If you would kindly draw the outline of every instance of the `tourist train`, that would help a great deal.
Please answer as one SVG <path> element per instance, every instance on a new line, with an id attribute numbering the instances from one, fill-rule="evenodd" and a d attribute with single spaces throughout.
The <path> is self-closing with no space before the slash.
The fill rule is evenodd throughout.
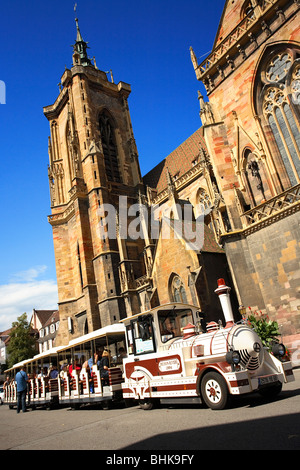
<path id="1" fill-rule="evenodd" d="M 104 409 L 114 401 L 122 401 L 126 403 L 139 403 L 142 409 L 150 409 L 160 402 L 203 403 L 212 409 L 224 409 L 232 396 L 258 392 L 265 396 L 272 398 L 280 392 L 283 384 L 294 380 L 292 365 L 286 356 L 286 349 L 282 343 L 274 343 L 271 353 L 264 347 L 260 338 L 244 318 L 235 323 L 230 300 L 230 288 L 226 286 L 223 279 L 219 279 L 215 292 L 221 303 L 225 321 L 206 323 L 197 307 L 178 303 L 172 303 L 156 307 L 148 311 L 126 318 L 119 323 L 111 325 L 70 341 L 68 345 L 57 347 L 15 365 L 6 372 L 13 376 L 20 366 L 24 366 L 30 378 L 28 389 L 28 404 L 33 408 L 39 406 L 68 405 L 75 409 L 85 403 L 100 403 Z M 5 389 L 4 402 L 12 408 L 17 404 L 17 395 L 15 383 L 13 379 Z M 100 356 L 103 350 L 109 351 L 109 365 L 107 377 L 102 377 L 99 365 Z M 57 367 L 57 377 L 53 378 L 43 371 L 45 367 L 49 369 Z"/>

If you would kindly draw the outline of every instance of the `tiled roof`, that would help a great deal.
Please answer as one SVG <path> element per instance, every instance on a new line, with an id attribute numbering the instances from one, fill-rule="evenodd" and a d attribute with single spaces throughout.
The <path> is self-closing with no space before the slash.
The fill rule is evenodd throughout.
<path id="1" fill-rule="evenodd" d="M 49 325 L 58 321 L 59 319 L 59 312 L 57 309 L 55 312 L 54 310 L 52 314 L 44 324 L 43 327 L 49 326 Z"/>
<path id="2" fill-rule="evenodd" d="M 46 324 L 49 319 L 50 318 L 52 317 L 55 311 L 56 310 L 36 310 L 34 309 L 35 314 L 36 314 L 40 321 L 43 327 Z"/>
<path id="3" fill-rule="evenodd" d="M 203 252 L 220 253 L 224 254 L 225 252 L 223 248 L 216 242 L 216 239 L 214 234 L 212 230 L 205 224 L 204 225 L 204 244 L 201 251 Z"/>
<path id="4" fill-rule="evenodd" d="M 200 147 L 202 147 L 207 153 L 207 147 L 206 147 L 203 135 L 203 130 L 201 127 L 195 132 L 185 141 L 155 167 L 143 177 L 143 180 L 146 185 L 157 190 L 158 194 L 167 187 L 167 168 L 173 178 L 176 174 L 179 177 L 186 173 L 193 165 L 193 161 L 195 161 L 199 155 Z"/>
<path id="5" fill-rule="evenodd" d="M 11 333 L 12 329 L 10 329 L 12 328 L 8 329 L 2 332 L 0 332 L 0 337 L 5 336 L 9 336 Z"/>
<path id="6" fill-rule="evenodd" d="M 203 221 L 203 239 L 204 240 L 200 239 L 196 242 L 200 244 L 203 240 L 203 246 L 198 246 L 195 243 L 195 250 L 203 252 L 216 253 L 225 254 L 224 250 L 216 241 L 214 233 Z M 185 236 L 185 227 L 180 225 L 185 223 L 183 220 L 179 225 L 177 220 L 177 222 L 171 219 L 169 219 L 170 226 L 176 231 L 178 228 L 181 237 L 189 242 L 189 241 Z M 199 225 L 197 226 L 194 220 L 189 227 L 190 231 L 188 233 L 190 236 L 196 234 L 196 230 L 199 231 Z M 198 225 L 202 222 L 198 221 Z M 191 243 L 193 246 L 193 242 L 191 239 Z M 201 235 L 201 232 L 198 234 Z"/>

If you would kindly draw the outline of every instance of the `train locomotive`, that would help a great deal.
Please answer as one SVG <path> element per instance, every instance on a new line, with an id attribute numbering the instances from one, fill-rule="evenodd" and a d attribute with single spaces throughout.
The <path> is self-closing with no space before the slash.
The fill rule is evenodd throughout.
<path id="1" fill-rule="evenodd" d="M 201 326 L 201 314 L 195 307 L 179 304 L 160 306 L 143 315 L 138 315 L 125 319 L 128 358 L 124 360 L 124 381 L 122 385 L 124 398 L 138 400 L 142 408 L 151 409 L 157 401 L 203 402 L 212 409 L 222 409 L 226 407 L 231 396 L 255 392 L 271 397 L 277 395 L 281 390 L 283 383 L 293 381 L 294 377 L 291 362 L 283 360 L 286 350 L 282 344 L 276 343 L 271 353 L 265 349 L 259 337 L 253 329 L 244 322 L 234 323 L 230 299 L 230 288 L 219 278 L 216 293 L 219 297 L 225 318 L 226 324 L 211 322 L 206 326 L 206 333 Z"/>

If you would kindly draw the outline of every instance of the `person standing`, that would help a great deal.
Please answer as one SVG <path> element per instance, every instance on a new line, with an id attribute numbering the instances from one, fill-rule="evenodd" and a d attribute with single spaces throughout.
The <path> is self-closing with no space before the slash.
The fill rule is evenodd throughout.
<path id="1" fill-rule="evenodd" d="M 21 408 L 22 408 L 23 413 L 27 411 L 26 408 L 26 402 L 27 384 L 29 381 L 28 375 L 27 374 L 24 370 L 24 366 L 20 366 L 20 371 L 16 374 L 15 379 L 17 387 L 17 413 L 19 413 Z"/>

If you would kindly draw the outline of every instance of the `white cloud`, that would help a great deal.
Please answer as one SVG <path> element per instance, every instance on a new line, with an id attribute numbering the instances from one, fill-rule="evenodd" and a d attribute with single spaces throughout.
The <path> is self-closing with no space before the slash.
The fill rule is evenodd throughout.
<path id="1" fill-rule="evenodd" d="M 38 310 L 49 309 L 57 309 L 58 298 L 56 281 L 52 280 L 37 280 L 38 276 L 46 271 L 47 266 L 37 266 L 14 275 L 10 283 L 4 285 L 0 285 L 0 331 L 3 331 L 11 327 L 12 322 L 16 321 L 19 316 L 26 312 L 29 321 L 34 308 Z"/>
<path id="2" fill-rule="evenodd" d="M 43 265 L 41 266 L 36 266 L 24 271 L 21 271 L 13 275 L 11 279 L 11 282 L 28 282 L 32 281 L 38 277 L 39 275 L 43 273 L 47 270 L 47 266 Z"/>

